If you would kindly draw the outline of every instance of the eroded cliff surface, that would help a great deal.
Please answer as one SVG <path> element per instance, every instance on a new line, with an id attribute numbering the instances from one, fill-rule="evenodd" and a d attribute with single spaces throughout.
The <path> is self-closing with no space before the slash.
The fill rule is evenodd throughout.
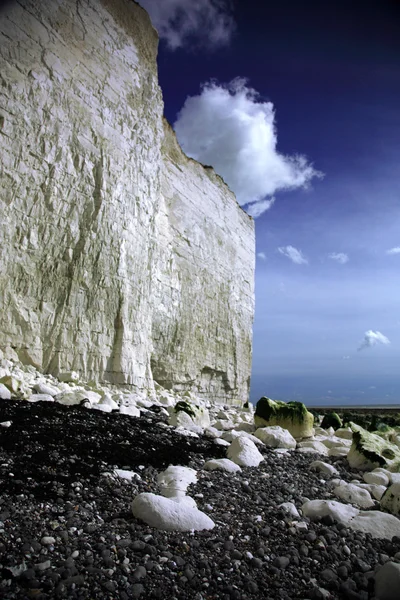
<path id="1" fill-rule="evenodd" d="M 130 0 L 25 0 L 7 5 L 0 15 L 0 148 L 1 155 L 0 230 L 0 348 L 8 354 L 15 352 L 20 360 L 57 375 L 60 371 L 75 370 L 84 378 L 150 388 L 154 380 L 174 389 L 190 389 L 217 401 L 244 401 L 247 397 L 250 372 L 253 309 L 254 231 L 252 220 L 239 208 L 232 193 L 212 169 L 205 168 L 183 155 L 169 126 L 162 120 L 163 106 L 157 78 L 156 57 L 158 39 L 145 10 Z"/>

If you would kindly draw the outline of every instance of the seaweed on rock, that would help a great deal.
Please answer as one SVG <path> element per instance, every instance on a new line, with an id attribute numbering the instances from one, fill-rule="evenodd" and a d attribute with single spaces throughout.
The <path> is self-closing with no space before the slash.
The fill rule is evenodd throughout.
<path id="1" fill-rule="evenodd" d="M 257 402 L 255 415 L 260 417 L 267 421 L 277 417 L 291 420 L 291 421 L 300 423 L 304 421 L 308 413 L 307 409 L 303 403 L 293 401 L 287 402 L 270 400 L 268 397 L 263 397 Z"/>

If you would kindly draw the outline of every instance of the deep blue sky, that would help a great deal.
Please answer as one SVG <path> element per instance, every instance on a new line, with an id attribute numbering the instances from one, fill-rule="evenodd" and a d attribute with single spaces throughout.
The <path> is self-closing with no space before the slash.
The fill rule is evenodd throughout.
<path id="1" fill-rule="evenodd" d="M 387 250 L 400 247 L 400 8 L 397 2 L 373 1 L 354 2 L 286 1 L 275 3 L 247 0 L 234 3 L 235 32 L 229 45 L 212 51 L 189 44 L 172 52 L 161 41 L 159 56 L 159 75 L 164 97 L 166 116 L 172 124 L 188 96 L 198 95 L 202 84 L 213 78 L 224 84 L 239 76 L 247 78 L 248 84 L 273 104 L 276 112 L 278 151 L 284 154 L 302 153 L 325 175 L 323 179 L 314 179 L 311 189 L 276 193 L 273 207 L 256 219 L 257 252 L 262 253 L 257 260 L 252 399 L 265 395 L 281 399 L 301 399 L 307 402 L 394 402 L 400 399 L 400 253 L 387 254 Z M 379 331 L 390 340 L 390 344 L 378 343 L 359 352 L 357 348 L 367 330 Z M 277 248 L 288 246 L 300 249 L 308 264 L 295 264 Z M 329 257 L 329 253 L 346 254 L 349 261 L 343 264 Z"/>

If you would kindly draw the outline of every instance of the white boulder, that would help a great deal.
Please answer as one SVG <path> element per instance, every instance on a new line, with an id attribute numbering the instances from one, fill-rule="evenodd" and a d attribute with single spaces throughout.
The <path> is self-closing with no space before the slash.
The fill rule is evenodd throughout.
<path id="1" fill-rule="evenodd" d="M 313 500 L 305 502 L 302 507 L 303 515 L 312 519 L 329 515 L 336 521 L 354 530 L 366 533 L 370 533 L 372 537 L 382 539 L 392 539 L 393 536 L 400 536 L 400 520 L 394 516 L 380 511 L 361 511 L 349 504 L 343 504 L 339 502 L 330 500 Z"/>
<path id="2" fill-rule="evenodd" d="M 253 441 L 245 437 L 241 436 L 233 440 L 228 449 L 227 450 L 227 456 L 235 463 L 241 466 L 255 467 L 259 466 L 260 462 L 264 460 L 264 458 L 257 448 Z"/>
<path id="3" fill-rule="evenodd" d="M 187 489 L 189 485 L 197 482 L 197 477 L 196 472 L 194 469 L 187 467 L 170 465 L 167 469 L 158 475 L 157 481 L 160 488 L 161 495 L 169 498 L 174 497 L 183 497 L 186 493 Z"/>
<path id="4" fill-rule="evenodd" d="M 221 438 L 215 438 L 214 441 L 215 444 L 221 446 L 229 447 L 230 445 L 230 443 L 225 440 L 224 440 Z"/>
<path id="5" fill-rule="evenodd" d="M 267 447 L 274 448 L 283 448 L 292 449 L 296 448 L 296 441 L 289 431 L 279 426 L 272 426 L 266 427 L 258 428 L 255 433 L 255 437 L 262 441 Z"/>
<path id="6" fill-rule="evenodd" d="M 328 448 L 324 444 L 319 441 L 315 440 L 308 440 L 310 441 L 299 442 L 297 446 L 297 450 L 304 453 L 317 453 L 323 455 L 328 456 Z"/>
<path id="7" fill-rule="evenodd" d="M 294 503 L 290 502 L 285 502 L 278 505 L 278 508 L 280 508 L 288 515 L 292 517 L 297 519 L 301 517 Z"/>
<path id="8" fill-rule="evenodd" d="M 333 465 L 326 463 L 322 461 L 314 461 L 310 464 L 310 468 L 317 471 L 321 473 L 326 477 L 333 477 L 333 476 L 338 474 L 337 470 Z"/>
<path id="9" fill-rule="evenodd" d="M 64 372 L 60 373 L 57 377 L 60 382 L 69 383 L 75 383 L 79 382 L 79 375 L 78 373 L 74 371 L 69 371 L 71 372 Z"/>
<path id="10" fill-rule="evenodd" d="M 134 480 L 141 480 L 141 476 L 135 472 L 129 470 L 119 469 L 114 469 L 113 473 L 116 476 L 127 481 L 131 482 Z"/>
<path id="11" fill-rule="evenodd" d="M 389 484 L 389 478 L 387 474 L 386 476 L 386 473 L 379 471 L 374 471 L 370 472 L 364 473 L 363 478 L 366 483 L 378 485 L 388 486 Z"/>
<path id="12" fill-rule="evenodd" d="M 328 454 L 329 457 L 346 457 L 349 453 L 351 448 L 343 446 L 345 447 L 334 447 L 329 449 Z"/>
<path id="13" fill-rule="evenodd" d="M 0 383 L 0 399 L 4 400 L 8 400 L 11 399 L 11 393 L 9 389 L 2 383 Z"/>
<path id="14" fill-rule="evenodd" d="M 400 516 L 400 483 L 394 483 L 388 488 L 384 494 L 381 499 L 381 506 L 390 512 L 395 515 Z"/>
<path id="15" fill-rule="evenodd" d="M 361 488 L 354 484 L 348 483 L 341 483 L 340 485 L 334 488 L 333 492 L 336 496 L 342 500 L 349 502 L 356 505 L 361 508 L 367 509 L 375 505 L 368 490 Z"/>
<path id="16" fill-rule="evenodd" d="M 343 439 L 352 440 L 353 434 L 353 433 L 350 427 L 346 427 L 348 428 L 340 428 L 336 430 L 335 435 L 335 436 Z"/>
<path id="17" fill-rule="evenodd" d="M 215 526 L 214 522 L 204 513 L 198 509 L 194 500 L 187 496 L 171 498 L 161 496 L 151 493 L 142 493 L 135 497 L 132 503 L 132 511 L 134 516 L 140 519 L 152 527 L 166 531 L 187 531 L 210 530 Z"/>
<path id="18" fill-rule="evenodd" d="M 52 395 L 46 394 L 41 394 L 37 393 L 39 394 L 33 394 L 29 396 L 28 401 L 30 402 L 34 402 L 47 401 L 54 402 L 54 398 Z"/>
<path id="19" fill-rule="evenodd" d="M 210 417 L 207 408 L 190 403 L 186 401 L 180 401 L 175 404 L 175 406 L 168 409 L 170 415 L 169 424 L 176 427 L 180 426 L 190 430 L 193 426 L 202 428 L 203 429 L 210 426 Z"/>
<path id="20" fill-rule="evenodd" d="M 205 436 L 213 439 L 221 437 L 221 431 L 217 430 L 215 427 L 209 426 L 204 430 L 204 434 Z"/>
<path id="21" fill-rule="evenodd" d="M 72 392 L 63 392 L 59 394 L 54 398 L 59 404 L 66 405 L 78 405 L 82 402 L 88 398 L 85 393 L 81 391 L 74 391 Z"/>
<path id="22" fill-rule="evenodd" d="M 376 500 L 380 501 L 383 495 L 386 491 L 386 487 L 385 486 L 372 484 L 362 483 L 361 483 L 353 481 L 351 483 L 362 489 L 366 489 Z"/>
<path id="23" fill-rule="evenodd" d="M 94 408 L 101 411 L 109 413 L 120 408 L 117 402 L 108 394 L 104 394 L 104 395 L 99 403 L 93 404 L 93 408 Z"/>
<path id="24" fill-rule="evenodd" d="M 234 429 L 235 425 L 233 421 L 229 420 L 220 420 L 222 419 L 218 420 L 214 423 L 214 427 L 218 430 L 223 431 L 228 431 Z"/>
<path id="25" fill-rule="evenodd" d="M 220 470 L 231 473 L 236 472 L 241 472 L 241 467 L 229 459 L 213 459 L 209 460 L 205 463 L 203 469 L 211 471 L 216 470 Z"/>
<path id="26" fill-rule="evenodd" d="M 259 445 L 263 446 L 265 444 L 259 438 L 254 435 L 244 431 L 230 430 L 232 431 L 227 431 L 223 433 L 221 437 L 226 441 L 231 442 L 235 439 L 239 437 L 245 437 L 250 440 L 257 445 Z"/>
<path id="27" fill-rule="evenodd" d="M 49 395 L 53 397 L 60 393 L 59 389 L 53 386 L 43 382 L 37 382 L 33 387 L 33 389 L 36 393 L 41 394 L 45 394 Z"/>
<path id="28" fill-rule="evenodd" d="M 140 417 L 140 409 L 133 405 L 128 406 L 124 405 L 120 405 L 119 410 L 120 414 L 128 415 L 134 417 Z"/>

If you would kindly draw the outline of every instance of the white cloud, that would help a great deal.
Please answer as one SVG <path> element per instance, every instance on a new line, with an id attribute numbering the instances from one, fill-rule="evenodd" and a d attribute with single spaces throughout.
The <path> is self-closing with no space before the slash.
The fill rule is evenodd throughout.
<path id="1" fill-rule="evenodd" d="M 384 335 L 381 332 L 369 330 L 365 332 L 364 337 L 358 349 L 360 350 L 371 347 L 379 343 L 386 345 L 390 344 L 390 340 Z"/>
<path id="2" fill-rule="evenodd" d="M 264 261 L 266 260 L 266 254 L 263 252 L 258 252 L 257 255 L 258 258 Z"/>
<path id="3" fill-rule="evenodd" d="M 154 26 L 158 31 L 160 37 L 167 45 L 171 51 L 186 46 L 192 47 L 197 44 L 210 49 L 214 49 L 229 44 L 235 28 L 235 23 L 231 13 L 229 0 L 140 0 L 140 4 L 147 10 Z"/>
<path id="4" fill-rule="evenodd" d="M 400 254 L 400 247 L 394 247 L 390 249 L 385 252 L 390 255 Z"/>
<path id="5" fill-rule="evenodd" d="M 331 259 L 336 261 L 341 264 L 346 264 L 349 260 L 349 258 L 347 254 L 343 253 L 331 253 L 327 256 Z"/>
<path id="6" fill-rule="evenodd" d="M 279 247 L 278 250 L 280 253 L 286 256 L 293 262 L 296 264 L 308 264 L 308 261 L 304 256 L 301 251 L 290 245 L 283 247 Z"/>
<path id="7" fill-rule="evenodd" d="M 254 89 L 247 86 L 245 79 L 238 78 L 225 85 L 212 82 L 203 85 L 200 95 L 187 98 L 174 126 L 179 142 L 188 155 L 204 164 L 212 165 L 236 194 L 238 201 L 241 205 L 250 204 L 249 213 L 257 216 L 272 206 L 271 197 L 276 191 L 306 187 L 314 177 L 322 177 L 302 155 L 282 155 L 277 150 L 277 136 L 273 103 L 262 100 Z M 261 207 L 256 211 L 258 203 Z"/>
<path id="8" fill-rule="evenodd" d="M 246 208 L 247 213 L 255 219 L 265 212 L 271 208 L 275 201 L 275 197 L 268 199 L 262 200 L 248 204 Z"/>

